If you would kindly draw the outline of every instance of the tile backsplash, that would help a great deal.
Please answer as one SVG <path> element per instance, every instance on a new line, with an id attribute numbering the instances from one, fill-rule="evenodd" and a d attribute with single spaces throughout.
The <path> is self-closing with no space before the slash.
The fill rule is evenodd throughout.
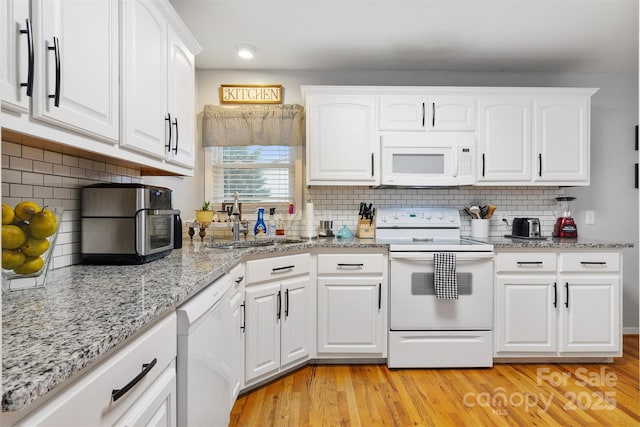
<path id="1" fill-rule="evenodd" d="M 378 189 L 363 187 L 311 187 L 306 190 L 305 199 L 310 199 L 314 205 L 314 215 L 316 223 L 323 219 L 333 220 L 333 228 L 336 233 L 344 224 L 355 231 L 360 200 L 371 203 L 377 208 L 436 207 L 451 207 L 460 210 L 462 222 L 461 235 L 471 235 L 471 219 L 463 210 L 465 206 L 477 203 L 481 205 L 492 204 L 498 208 L 490 221 L 489 236 L 500 236 L 511 233 L 511 228 L 499 219 L 504 216 L 510 221 L 515 217 L 539 217 L 543 235 L 551 235 L 555 221 L 553 213 L 556 207 L 555 197 L 564 195 L 564 189 L 557 187 L 474 187 L 419 189 Z M 296 230 L 301 230 L 302 224 L 296 224 Z"/>
<path id="2" fill-rule="evenodd" d="M 2 141 L 2 202 L 14 207 L 20 201 L 31 200 L 43 206 L 64 208 L 64 215 L 52 260 L 52 269 L 81 263 L 80 202 L 80 187 L 101 182 L 132 183 L 142 183 L 140 171 L 109 163 L 28 146 L 5 141 Z"/>

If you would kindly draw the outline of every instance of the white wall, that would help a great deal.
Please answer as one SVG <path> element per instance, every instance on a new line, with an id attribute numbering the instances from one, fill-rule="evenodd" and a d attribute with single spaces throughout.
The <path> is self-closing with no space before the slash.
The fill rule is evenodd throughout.
<path id="1" fill-rule="evenodd" d="M 595 87 L 601 89 L 592 97 L 591 186 L 586 188 L 567 188 L 558 190 L 578 197 L 576 206 L 580 235 L 586 238 L 632 242 L 636 247 L 624 250 L 624 327 L 638 327 L 638 190 L 633 188 L 633 170 L 637 157 L 634 147 L 634 129 L 638 119 L 638 74 L 588 73 L 479 73 L 455 72 L 345 71 L 253 71 L 231 70 L 198 70 L 196 83 L 197 97 L 196 112 L 200 115 L 205 104 L 219 104 L 218 89 L 221 84 L 240 83 L 267 84 L 283 84 L 285 103 L 303 103 L 299 86 L 309 84 L 459 86 L 522 86 Z M 176 194 L 175 206 L 185 212 L 183 217 L 188 218 L 204 198 L 204 186 L 201 178 L 203 167 L 199 122 L 197 133 L 197 159 L 196 178 L 145 178 L 145 183 L 157 183 L 174 189 Z M 584 212 L 587 208 L 596 212 L 596 225 L 584 225 Z M 353 201 L 357 201 L 360 195 L 354 194 Z"/>

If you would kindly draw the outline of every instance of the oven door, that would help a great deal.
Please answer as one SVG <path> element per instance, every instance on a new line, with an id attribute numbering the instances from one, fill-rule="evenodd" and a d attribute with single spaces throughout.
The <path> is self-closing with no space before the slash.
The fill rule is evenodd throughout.
<path id="1" fill-rule="evenodd" d="M 434 252 L 390 252 L 390 329 L 398 331 L 421 330 L 491 330 L 493 322 L 494 256 L 493 252 L 458 253 L 456 257 L 456 270 L 459 294 L 459 300 L 436 299 L 433 280 L 434 266 L 433 258 Z"/>
<path id="2" fill-rule="evenodd" d="M 174 249 L 174 216 L 180 212 L 179 210 L 161 210 L 145 209 L 138 211 L 136 222 L 136 250 L 139 255 L 145 256 Z"/>

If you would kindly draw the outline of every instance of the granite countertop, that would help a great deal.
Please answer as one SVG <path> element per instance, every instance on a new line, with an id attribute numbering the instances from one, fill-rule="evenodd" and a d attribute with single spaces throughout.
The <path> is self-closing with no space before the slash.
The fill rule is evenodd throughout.
<path id="1" fill-rule="evenodd" d="M 503 236 L 497 237 L 492 236 L 488 238 L 480 238 L 464 237 L 471 240 L 492 244 L 495 250 L 515 248 L 513 249 L 533 249 L 537 248 L 544 249 L 620 249 L 633 247 L 632 243 L 605 241 L 580 238 L 563 238 L 549 237 L 543 240 L 537 239 L 533 240 L 514 238 L 508 238 Z"/>
<path id="2" fill-rule="evenodd" d="M 104 266 L 78 265 L 50 271 L 45 288 L 3 293 L 2 308 L 2 411 L 17 411 L 26 407 L 66 380 L 82 371 L 145 326 L 171 313 L 175 308 L 233 267 L 246 256 L 318 248 L 348 248 L 389 247 L 372 239 L 356 239 L 320 239 L 285 245 L 236 250 L 219 250 L 207 248 L 198 241 L 185 240 L 183 248 L 162 259 L 147 264 L 132 266 Z M 499 250 L 505 248 L 622 248 L 634 246 L 627 243 L 602 242 L 580 239 L 550 239 L 546 241 L 525 241 L 493 237 L 485 240 Z"/>
<path id="3" fill-rule="evenodd" d="M 225 273 L 248 255 L 327 247 L 386 247 L 371 240 L 327 240 L 321 239 L 295 244 L 236 250 L 219 250 L 207 248 L 194 238 L 194 242 L 185 239 L 182 249 L 173 251 L 169 256 L 147 264 L 130 266 L 77 265 L 49 271 L 45 288 L 2 293 L 2 411 L 17 411 L 24 408 L 66 380 L 101 358 L 110 350 L 122 343 L 143 327 L 171 313 L 179 305 Z"/>

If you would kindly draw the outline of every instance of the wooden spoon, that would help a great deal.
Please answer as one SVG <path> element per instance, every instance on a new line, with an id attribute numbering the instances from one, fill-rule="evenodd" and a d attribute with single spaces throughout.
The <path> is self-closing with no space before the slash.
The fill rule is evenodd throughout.
<path id="1" fill-rule="evenodd" d="M 488 219 L 492 217 L 496 209 L 496 206 L 489 204 L 488 206 L 488 210 L 487 214 L 485 218 Z"/>

